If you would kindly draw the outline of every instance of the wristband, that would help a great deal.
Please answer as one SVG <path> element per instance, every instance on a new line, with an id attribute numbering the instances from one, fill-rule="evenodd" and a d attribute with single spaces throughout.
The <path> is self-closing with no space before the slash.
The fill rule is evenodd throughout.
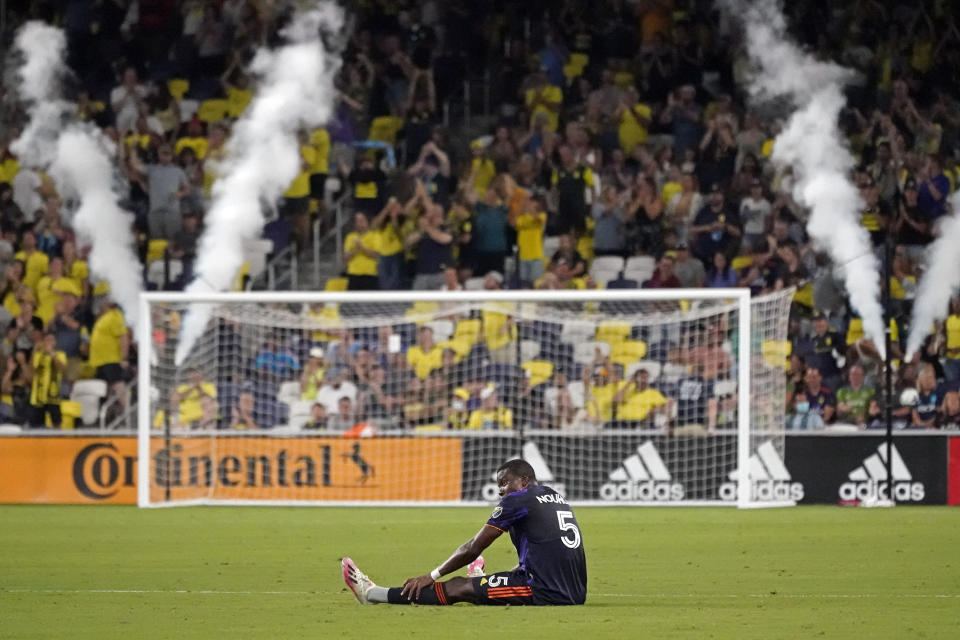
<path id="1" fill-rule="evenodd" d="M 430 578 L 436 582 L 441 577 L 441 573 L 440 572 L 439 567 L 430 572 Z"/>

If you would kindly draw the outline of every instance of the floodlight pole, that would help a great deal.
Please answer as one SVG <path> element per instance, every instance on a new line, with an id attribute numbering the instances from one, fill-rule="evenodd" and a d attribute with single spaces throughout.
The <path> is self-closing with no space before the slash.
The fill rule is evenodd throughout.
<path id="1" fill-rule="evenodd" d="M 885 426 L 887 497 L 891 504 L 895 504 L 894 489 L 894 480 L 892 474 L 893 425 L 893 366 L 891 326 L 893 314 L 892 309 L 892 294 L 891 287 L 893 248 L 893 232 L 888 228 L 885 238 L 884 247 L 883 290 L 885 358 Z"/>

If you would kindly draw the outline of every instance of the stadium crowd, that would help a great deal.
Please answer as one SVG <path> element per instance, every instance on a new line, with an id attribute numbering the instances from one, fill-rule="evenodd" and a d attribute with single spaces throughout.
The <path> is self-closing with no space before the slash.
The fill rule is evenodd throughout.
<path id="1" fill-rule="evenodd" d="M 328 280 L 327 289 L 592 288 L 749 287 L 755 294 L 796 287 L 784 365 L 788 373 L 787 428 L 814 429 L 834 422 L 880 425 L 882 365 L 831 264 L 804 232 L 807 214 L 792 198 L 793 175 L 770 163 L 773 140 L 789 114 L 777 105 L 754 104 L 747 98 L 750 67 L 740 29 L 701 0 L 513 1 L 497 2 L 370 0 L 358 4 L 338 83 L 337 109 L 328 127 L 301 133 L 302 168 L 263 230 L 275 247 L 307 248 L 314 220 L 327 229 L 337 223 L 329 195 L 343 196 L 353 225 L 343 244 L 343 277 Z M 721 381 L 730 376 L 729 337 L 720 326 L 699 327 L 693 356 L 653 352 L 637 326 L 608 339 L 594 357 L 566 357 L 565 341 L 492 310 L 452 321 L 451 332 L 437 340 L 426 325 L 395 327 L 400 347 L 366 330 L 332 330 L 317 337 L 282 331 L 247 353 L 244 379 L 207 380 L 199 369 L 169 396 L 181 425 L 247 428 L 281 425 L 297 403 L 309 402 L 309 424 L 340 430 L 371 420 L 412 428 L 635 427 L 715 429 L 733 398 Z M 118 174 L 144 266 L 167 265 L 149 285 L 175 289 L 189 278 L 206 207 L 231 128 L 256 90 L 244 67 L 258 46 L 276 43 L 294 4 L 259 0 L 9 3 L 5 47 L 22 21 L 37 17 L 65 28 L 79 117 L 96 123 L 118 145 Z M 809 50 L 854 69 L 840 126 L 859 163 L 853 177 L 865 203 L 860 218 L 880 255 L 891 240 L 894 350 L 906 332 L 917 280 L 960 174 L 960 26 L 944 0 L 904 3 L 861 0 L 840 5 L 822 0 L 784 6 L 793 32 Z M 3 87 L 0 195 L 4 284 L 0 325 L 6 326 L 0 408 L 6 420 L 35 426 L 60 424 L 60 406 L 77 380 L 103 379 L 124 409 L 134 346 L 104 284 L 91 281 L 65 207 L 48 177 L 20 164 L 8 148 L 26 120 L 9 73 Z M 917 400 L 894 411 L 902 427 L 957 427 L 960 407 L 960 300 L 953 301 L 949 318 L 932 332 L 918 361 L 897 363 L 897 392 L 916 388 Z M 491 112 L 469 122 L 456 116 L 464 77 L 489 90 Z M 533 337 L 549 360 L 549 374 L 512 346 Z M 277 402 L 283 383 L 298 382 L 299 397 Z"/>

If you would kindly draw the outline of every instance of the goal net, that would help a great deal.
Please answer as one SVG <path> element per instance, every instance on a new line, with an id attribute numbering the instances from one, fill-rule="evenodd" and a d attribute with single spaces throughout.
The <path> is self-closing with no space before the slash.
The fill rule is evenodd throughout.
<path id="1" fill-rule="evenodd" d="M 751 300 L 748 290 L 673 290 L 353 293 L 142 294 L 139 334 L 141 396 L 138 412 L 140 506 L 228 503 L 249 504 L 472 504 L 498 500 L 494 471 L 505 460 L 520 456 L 531 462 L 539 479 L 578 503 L 767 505 L 784 503 L 783 432 L 787 326 L 791 289 Z M 203 334 L 180 365 L 174 361 L 183 316 L 196 304 L 205 304 L 212 314 Z"/>

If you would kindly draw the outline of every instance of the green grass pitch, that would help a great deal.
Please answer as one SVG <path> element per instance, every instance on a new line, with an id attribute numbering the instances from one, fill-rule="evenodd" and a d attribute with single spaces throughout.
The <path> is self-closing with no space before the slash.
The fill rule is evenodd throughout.
<path id="1" fill-rule="evenodd" d="M 339 557 L 349 555 L 381 585 L 400 585 L 406 577 L 426 573 L 483 525 L 486 509 L 195 508 L 144 510 L 128 507 L 0 506 L 0 638 L 332 638 L 457 637 L 568 638 L 957 638 L 960 628 L 960 508 L 849 509 L 818 507 L 747 511 L 720 509 L 583 508 L 577 510 L 589 563 L 588 603 L 585 607 L 546 608 L 358 606 L 340 580 Z M 509 569 L 517 558 L 505 535 L 486 554 L 488 570 Z"/>

